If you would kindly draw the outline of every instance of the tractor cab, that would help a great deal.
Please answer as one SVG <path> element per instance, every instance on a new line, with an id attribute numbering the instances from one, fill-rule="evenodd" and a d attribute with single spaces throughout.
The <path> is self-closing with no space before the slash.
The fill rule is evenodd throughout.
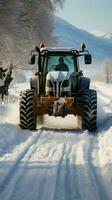
<path id="1" fill-rule="evenodd" d="M 36 74 L 40 86 L 39 87 L 38 93 L 42 95 L 51 96 L 55 96 L 59 97 L 64 96 L 73 96 L 76 92 L 78 85 L 78 81 L 79 77 L 83 75 L 81 69 L 80 71 L 78 57 L 80 56 L 84 56 L 86 65 L 91 63 L 91 56 L 87 50 L 86 51 L 83 43 L 81 51 L 79 51 L 73 48 L 59 48 L 55 47 L 55 48 L 44 47 L 40 48 L 36 47 L 31 53 L 30 60 L 30 64 L 35 64 L 36 60 L 37 61 L 38 69 Z M 34 84 L 32 78 L 31 81 L 31 88 L 34 89 Z"/>

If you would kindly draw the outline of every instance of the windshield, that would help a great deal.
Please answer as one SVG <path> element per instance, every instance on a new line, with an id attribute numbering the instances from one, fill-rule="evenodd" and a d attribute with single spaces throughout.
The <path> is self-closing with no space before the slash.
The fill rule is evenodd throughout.
<path id="1" fill-rule="evenodd" d="M 44 55 L 43 62 L 43 73 L 45 73 L 45 74 L 51 71 L 69 71 L 70 75 L 71 74 L 74 72 L 76 72 L 76 58 L 75 56 L 71 54 L 69 55 L 61 54 L 57 55 L 57 52 L 55 56 L 55 54 L 47 55 L 49 54 Z"/>

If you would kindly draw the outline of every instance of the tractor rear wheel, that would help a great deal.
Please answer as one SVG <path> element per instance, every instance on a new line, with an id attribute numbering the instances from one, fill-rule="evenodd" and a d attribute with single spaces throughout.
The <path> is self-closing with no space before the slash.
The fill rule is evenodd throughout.
<path id="1" fill-rule="evenodd" d="M 34 130 L 36 129 L 37 116 L 36 115 L 36 94 L 34 90 L 31 89 L 21 92 L 20 105 L 19 112 L 20 110 L 20 124 L 21 128 L 25 129 Z"/>

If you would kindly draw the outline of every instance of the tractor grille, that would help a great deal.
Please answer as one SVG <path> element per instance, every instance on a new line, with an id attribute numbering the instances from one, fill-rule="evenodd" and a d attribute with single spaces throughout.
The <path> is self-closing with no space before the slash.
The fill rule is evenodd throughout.
<path id="1" fill-rule="evenodd" d="M 69 85 L 69 80 L 65 80 L 62 85 L 62 87 L 68 87 Z"/>
<path id="2" fill-rule="evenodd" d="M 70 96 L 70 89 L 71 91 L 70 85 L 70 81 L 68 80 L 57 82 L 59 81 L 55 82 L 50 80 L 47 80 L 46 83 L 46 96 L 55 96 L 59 97 Z"/>

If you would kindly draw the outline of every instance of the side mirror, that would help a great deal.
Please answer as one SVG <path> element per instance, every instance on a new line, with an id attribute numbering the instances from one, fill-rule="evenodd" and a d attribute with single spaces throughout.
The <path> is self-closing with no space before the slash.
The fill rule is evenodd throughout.
<path id="1" fill-rule="evenodd" d="M 85 64 L 91 64 L 92 62 L 92 58 L 91 54 L 88 54 L 84 55 L 84 58 Z"/>
<path id="2" fill-rule="evenodd" d="M 36 55 L 31 55 L 33 56 L 29 56 L 29 64 L 33 64 L 31 65 L 35 64 L 36 59 L 35 56 Z"/>

